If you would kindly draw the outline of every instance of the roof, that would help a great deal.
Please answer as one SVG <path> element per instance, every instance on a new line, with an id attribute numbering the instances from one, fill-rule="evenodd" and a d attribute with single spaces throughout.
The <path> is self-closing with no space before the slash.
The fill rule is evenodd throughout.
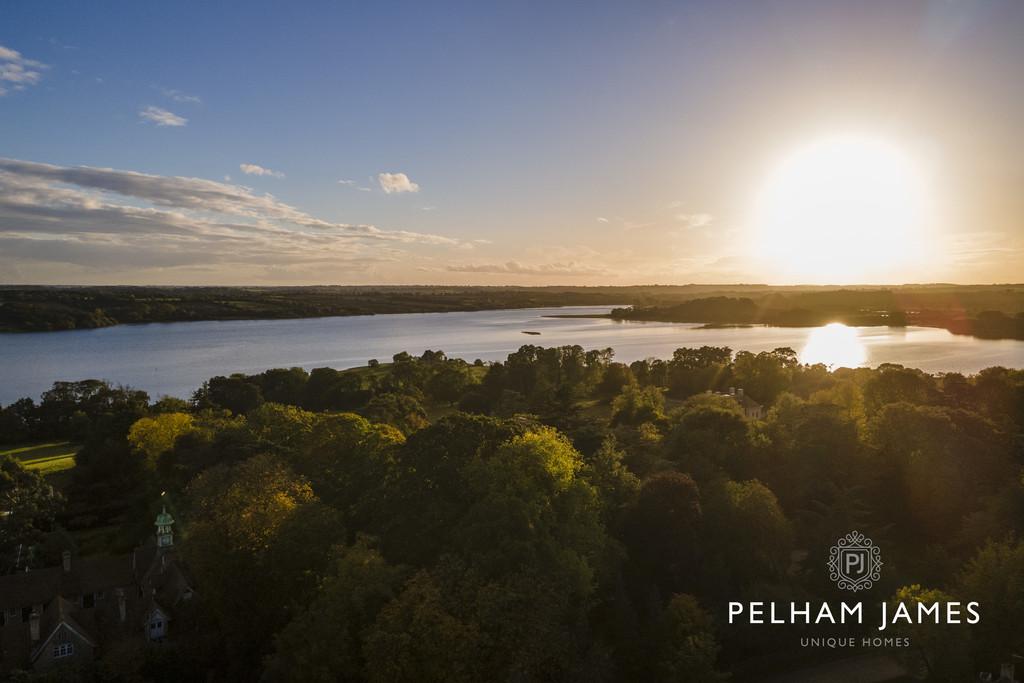
<path id="1" fill-rule="evenodd" d="M 13 609 L 49 603 L 55 596 L 74 597 L 84 594 L 132 585 L 133 580 L 129 556 L 100 555 L 72 558 L 70 571 L 64 571 L 62 566 L 41 568 L 0 577 L 0 608 Z"/>
<path id="2" fill-rule="evenodd" d="M 744 391 L 740 390 L 735 392 L 718 391 L 714 392 L 716 395 L 728 397 L 733 399 L 745 409 L 750 410 L 761 408 L 762 405 L 748 396 Z"/>
<path id="3" fill-rule="evenodd" d="M 40 625 L 40 643 L 32 651 L 31 660 L 36 660 L 47 644 L 60 627 L 64 625 L 94 648 L 97 644 L 95 637 L 75 619 L 74 615 L 76 611 L 76 607 L 59 595 L 47 608 L 42 617 Z"/>
<path id="4" fill-rule="evenodd" d="M 733 397 L 745 408 L 748 409 L 754 409 L 762 407 L 760 403 L 752 399 L 744 393 L 745 394 L 739 394 Z"/>
<path id="5" fill-rule="evenodd" d="M 0 576 L 0 608 L 9 609 L 18 609 L 28 606 L 48 603 L 53 597 L 59 593 L 63 571 L 61 567 L 49 567 L 47 568 L 18 573 L 4 576 Z"/>
<path id="6" fill-rule="evenodd" d="M 174 524 L 174 519 L 167 511 L 165 506 L 161 512 L 157 515 L 155 523 L 158 526 L 169 526 Z"/>

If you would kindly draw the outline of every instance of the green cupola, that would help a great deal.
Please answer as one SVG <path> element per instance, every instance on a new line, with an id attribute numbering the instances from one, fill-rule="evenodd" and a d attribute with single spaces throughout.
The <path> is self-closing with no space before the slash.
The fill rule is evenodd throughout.
<path id="1" fill-rule="evenodd" d="M 172 528 L 174 520 L 171 514 L 167 512 L 166 506 L 163 506 L 161 512 L 157 515 L 155 523 L 157 530 L 157 547 L 173 547 L 173 532 Z"/>

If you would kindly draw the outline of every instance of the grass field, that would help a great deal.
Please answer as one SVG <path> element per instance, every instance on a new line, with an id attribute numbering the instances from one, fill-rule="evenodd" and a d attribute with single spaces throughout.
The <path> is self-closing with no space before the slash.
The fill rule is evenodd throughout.
<path id="1" fill-rule="evenodd" d="M 21 462 L 26 469 L 35 470 L 46 476 L 56 475 L 69 470 L 75 466 L 75 456 L 81 446 L 68 442 L 52 442 L 19 446 L 6 450 L 0 450 L 0 455 L 10 455 Z"/>

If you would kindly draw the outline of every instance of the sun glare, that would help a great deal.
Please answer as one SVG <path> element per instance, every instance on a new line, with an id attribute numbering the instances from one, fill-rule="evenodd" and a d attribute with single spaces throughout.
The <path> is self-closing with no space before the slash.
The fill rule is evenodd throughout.
<path id="1" fill-rule="evenodd" d="M 907 280 L 914 265 L 923 261 L 928 244 L 925 232 L 927 195 L 924 178 L 912 159 L 897 147 L 875 138 L 856 136 L 842 136 L 822 140 L 795 150 L 772 171 L 756 199 L 753 244 L 756 258 L 764 263 L 770 273 L 789 282 L 840 283 Z"/>
<path id="2" fill-rule="evenodd" d="M 865 346 L 860 339 L 857 330 L 840 323 L 831 323 L 811 331 L 806 344 L 799 354 L 800 362 L 808 364 L 823 364 L 832 369 L 843 367 L 856 368 L 865 363 L 867 358 Z"/>

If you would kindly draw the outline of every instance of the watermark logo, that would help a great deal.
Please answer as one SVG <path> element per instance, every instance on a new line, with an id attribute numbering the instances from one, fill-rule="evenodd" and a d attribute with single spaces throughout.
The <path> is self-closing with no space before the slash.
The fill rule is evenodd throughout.
<path id="1" fill-rule="evenodd" d="M 853 531 L 838 540 L 836 545 L 831 548 L 828 566 L 831 579 L 837 583 L 838 588 L 855 592 L 871 588 L 874 582 L 879 579 L 881 566 L 880 551 L 869 538 L 857 531 Z"/>

